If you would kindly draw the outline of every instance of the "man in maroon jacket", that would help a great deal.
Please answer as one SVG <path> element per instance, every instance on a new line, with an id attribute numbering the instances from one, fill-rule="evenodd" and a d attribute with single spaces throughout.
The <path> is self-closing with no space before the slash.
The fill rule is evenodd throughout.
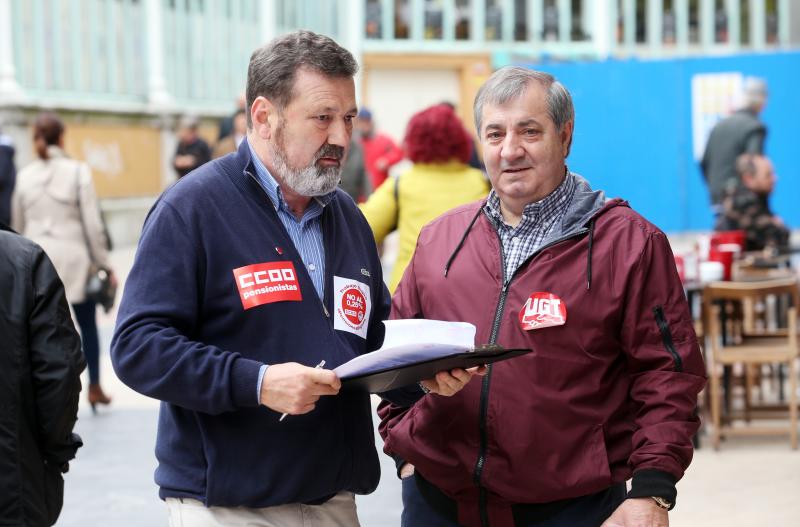
<path id="1" fill-rule="evenodd" d="M 393 299 L 393 317 L 469 321 L 477 326 L 476 342 L 531 348 L 534 353 L 493 365 L 481 381 L 473 380 L 452 398 L 426 394 L 408 409 L 383 402 L 379 410 L 386 451 L 399 460 L 404 502 L 403 525 L 528 526 L 666 526 L 677 496 L 675 486 L 692 459 L 692 437 L 700 425 L 695 413 L 697 394 L 705 384 L 705 369 L 667 237 L 620 199 L 609 199 L 565 167 L 573 132 L 574 112 L 569 92 L 549 74 L 518 68 L 502 68 L 481 87 L 475 102 L 475 120 L 493 189 L 487 200 L 452 210 L 428 225 L 419 236 L 416 252 Z M 630 492 L 624 483 L 632 478 Z"/>

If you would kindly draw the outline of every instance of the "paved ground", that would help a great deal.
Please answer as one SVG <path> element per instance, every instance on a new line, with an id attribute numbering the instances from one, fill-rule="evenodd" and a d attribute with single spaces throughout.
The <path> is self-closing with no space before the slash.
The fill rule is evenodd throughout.
<path id="1" fill-rule="evenodd" d="M 112 314 L 99 317 L 104 354 L 102 368 L 103 384 L 114 398 L 113 405 L 93 416 L 83 400 L 77 429 L 85 443 L 66 478 L 65 507 L 57 525 L 75 527 L 100 526 L 130 527 L 167 525 L 165 508 L 158 498 L 152 476 L 155 465 L 153 451 L 158 406 L 156 402 L 132 392 L 115 378 L 107 354 L 114 318 Z M 684 480 L 679 483 L 679 505 L 670 515 L 672 526 L 737 527 L 768 525 L 772 527 L 800 525 L 800 451 L 791 451 L 786 438 L 737 438 L 725 442 L 718 453 L 706 447 L 698 450 Z M 378 490 L 370 496 L 358 498 L 358 507 L 364 527 L 393 527 L 399 525 L 400 503 L 400 487 L 391 460 L 383 456 L 383 476 Z M 132 258 L 132 250 L 122 250 L 113 254 L 117 270 L 124 274 Z"/>

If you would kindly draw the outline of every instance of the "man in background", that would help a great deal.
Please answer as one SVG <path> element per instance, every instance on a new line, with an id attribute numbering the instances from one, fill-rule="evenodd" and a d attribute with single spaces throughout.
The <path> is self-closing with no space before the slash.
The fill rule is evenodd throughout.
<path id="1" fill-rule="evenodd" d="M 784 252 L 788 249 L 789 231 L 781 219 L 770 209 L 769 198 L 774 188 L 776 180 L 772 163 L 767 157 L 761 155 L 743 154 L 737 159 L 736 168 L 742 183 L 728 189 L 722 203 L 721 213 L 715 226 L 716 231 L 741 230 L 746 232 L 745 251 L 758 251 L 765 250 L 772 253 Z"/>
<path id="2" fill-rule="evenodd" d="M 245 110 L 241 109 L 236 112 L 233 117 L 233 128 L 231 133 L 218 141 L 214 148 L 213 157 L 215 159 L 227 154 L 236 152 L 239 146 L 246 136 L 247 132 L 247 123 Z"/>
<path id="3" fill-rule="evenodd" d="M 366 169 L 362 149 L 357 139 L 352 138 L 350 142 L 350 148 L 341 173 L 340 187 L 351 196 L 356 203 L 364 202 L 373 191 Z"/>
<path id="4" fill-rule="evenodd" d="M 359 111 L 356 124 L 359 133 L 366 169 L 369 175 L 372 188 L 376 189 L 385 181 L 392 166 L 403 159 L 403 151 L 388 135 L 377 132 L 371 111 L 365 108 Z"/>
<path id="5" fill-rule="evenodd" d="M 745 107 L 716 124 L 710 133 L 701 165 L 702 171 L 709 188 L 712 206 L 717 212 L 727 189 L 742 184 L 736 169 L 737 158 L 743 154 L 763 154 L 767 128 L 758 116 L 765 107 L 768 93 L 766 81 L 758 78 L 750 77 L 745 80 Z"/>
<path id="6" fill-rule="evenodd" d="M 198 134 L 198 121 L 196 117 L 192 116 L 186 116 L 182 119 L 179 131 L 179 141 L 173 161 L 173 166 L 180 178 L 211 160 L 211 151 L 208 145 Z"/>

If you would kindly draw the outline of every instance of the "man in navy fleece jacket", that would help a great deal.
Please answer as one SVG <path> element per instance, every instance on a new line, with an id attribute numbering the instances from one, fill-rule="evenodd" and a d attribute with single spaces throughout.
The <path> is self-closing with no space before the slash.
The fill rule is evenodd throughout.
<path id="1" fill-rule="evenodd" d="M 350 197 L 336 187 L 351 136 L 356 109 L 353 77 L 358 67 L 351 54 L 330 39 L 304 30 L 278 38 L 252 54 L 247 80 L 248 134 L 237 152 L 204 165 L 176 183 L 156 202 L 145 223 L 134 265 L 127 282 L 112 346 L 112 360 L 118 376 L 136 391 L 161 400 L 156 454 L 159 464 L 154 476 L 173 518 L 182 518 L 182 525 L 358 525 L 353 494 L 373 492 L 380 477 L 368 393 L 339 393 L 340 381 L 331 370 L 313 367 L 323 361 L 328 369 L 380 347 L 390 302 L 371 230 Z M 423 382 L 426 390 L 452 396 L 473 374 L 455 369 Z M 413 396 L 416 386 L 394 396 Z"/>

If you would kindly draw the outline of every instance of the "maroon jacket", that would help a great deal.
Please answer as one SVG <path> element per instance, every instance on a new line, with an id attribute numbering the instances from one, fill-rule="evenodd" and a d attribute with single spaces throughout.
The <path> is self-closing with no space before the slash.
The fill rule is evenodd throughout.
<path id="1" fill-rule="evenodd" d="M 691 439 L 700 424 L 695 414 L 697 394 L 705 384 L 705 369 L 688 308 L 666 235 L 619 200 L 608 201 L 578 176 L 578 188 L 565 217 L 541 247 L 504 286 L 501 245 L 497 233 L 481 209 L 485 202 L 473 203 L 447 213 L 422 229 L 414 256 L 393 299 L 392 318 L 421 318 L 471 322 L 477 326 L 476 342 L 534 349 L 533 353 L 493 365 L 485 378 L 475 378 L 455 397 L 425 396 L 408 409 L 382 403 L 379 411 L 386 452 L 401 457 L 415 465 L 418 473 L 458 503 L 460 523 L 480 526 L 480 508 L 494 526 L 512 525 L 510 504 L 552 502 L 597 492 L 635 476 L 630 496 L 651 495 L 661 484 L 673 489 L 693 457 Z M 558 296 L 567 310 L 564 325 L 522 330 L 519 316 L 531 293 L 548 292 Z M 479 486 L 486 490 L 486 505 L 479 505 Z"/>

